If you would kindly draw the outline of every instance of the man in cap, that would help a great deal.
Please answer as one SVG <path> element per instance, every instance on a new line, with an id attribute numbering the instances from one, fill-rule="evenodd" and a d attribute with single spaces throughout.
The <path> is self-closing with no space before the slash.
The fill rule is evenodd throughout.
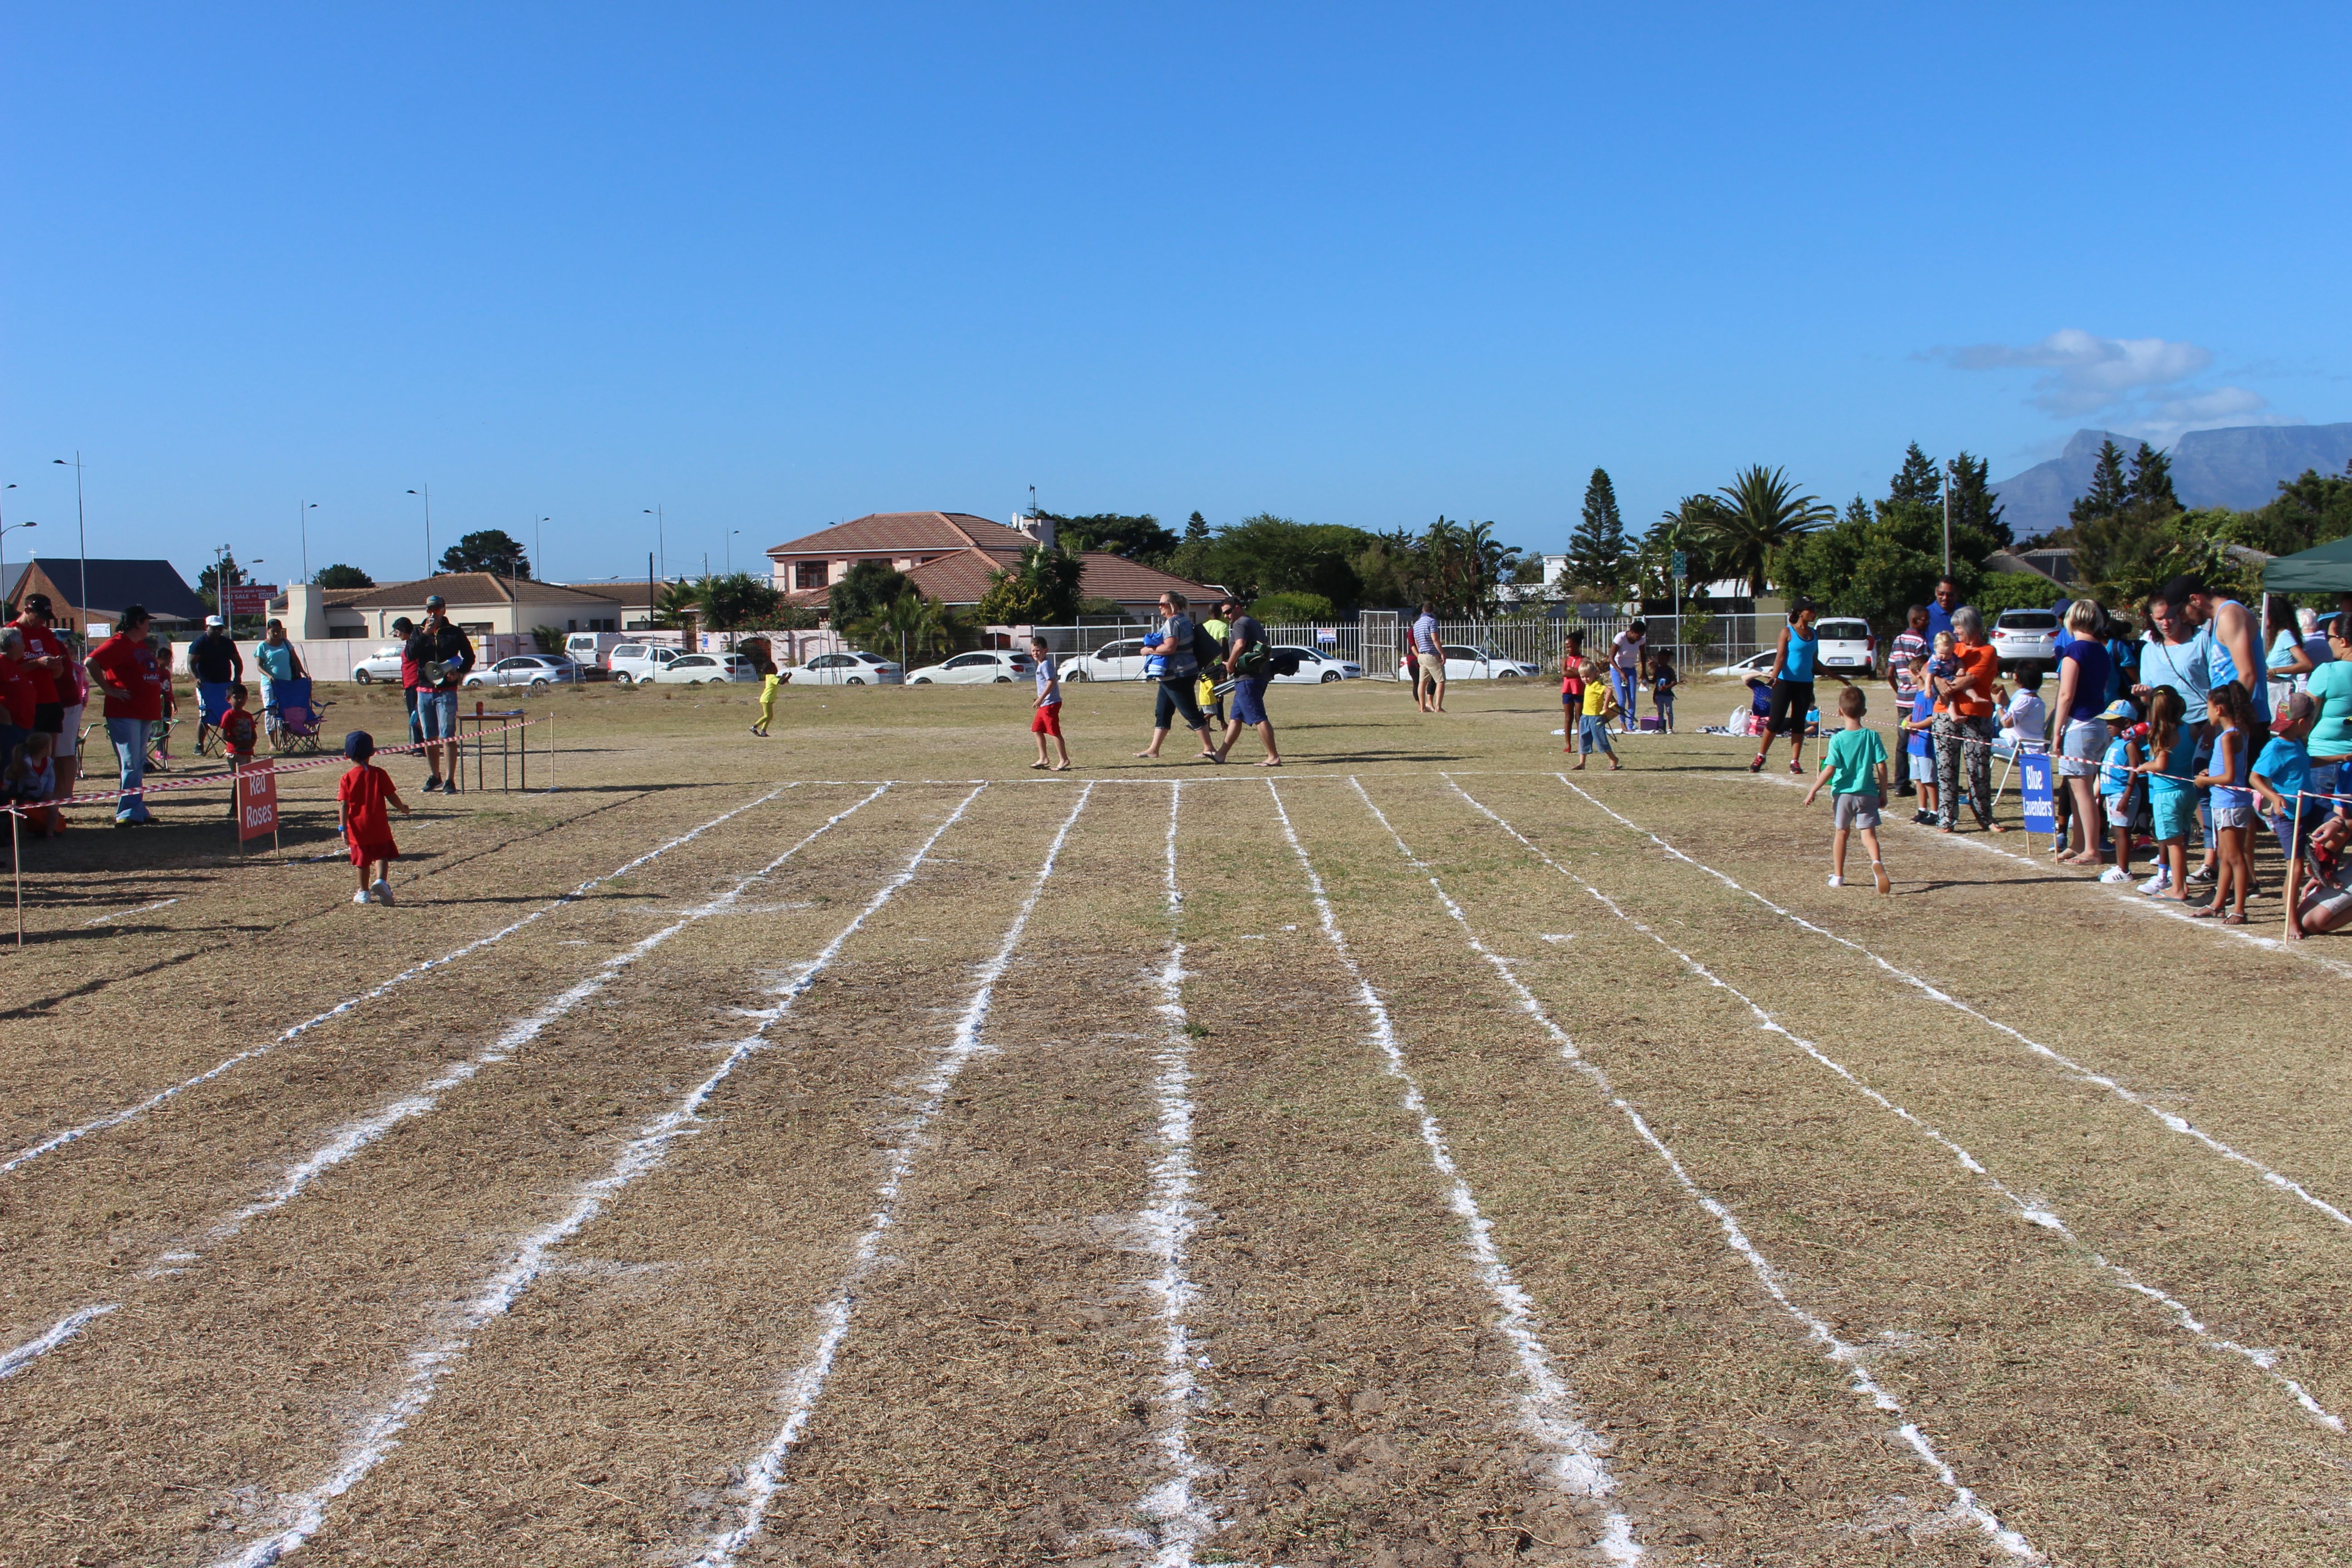
<path id="1" fill-rule="evenodd" d="M 475 648 L 464 633 L 448 620 L 445 598 L 435 593 L 425 600 L 424 623 L 409 639 L 404 659 L 414 658 L 420 675 L 415 710 L 429 771 L 425 792 L 458 793 L 458 754 L 457 743 L 457 693 L 464 673 L 475 661 Z"/>
<path id="2" fill-rule="evenodd" d="M 209 732 L 218 727 L 228 706 L 228 686 L 243 679 L 243 659 L 233 639 L 227 635 L 222 616 L 215 615 L 206 617 L 203 633 L 189 643 L 186 654 L 188 667 L 199 697 L 199 721 L 196 742 L 197 750 L 201 754 Z"/>
<path id="3" fill-rule="evenodd" d="M 52 630 L 53 606 L 48 595 L 36 592 L 26 596 L 14 625 L 21 633 L 24 645 L 18 657 L 19 669 L 31 689 L 33 704 L 32 731 L 55 736 L 62 735 L 64 710 L 63 694 L 69 678 L 62 676 L 68 656 L 65 642 Z"/>

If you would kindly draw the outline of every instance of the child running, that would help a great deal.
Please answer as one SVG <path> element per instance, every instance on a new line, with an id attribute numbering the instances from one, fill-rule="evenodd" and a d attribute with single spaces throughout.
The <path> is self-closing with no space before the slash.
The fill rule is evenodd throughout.
<path id="1" fill-rule="evenodd" d="M 2248 784 L 2255 724 L 2252 705 L 2243 689 L 2232 679 L 2214 688 L 2209 696 L 2209 716 L 2215 724 L 2210 773 L 2196 775 L 2193 784 L 2210 790 L 2209 805 L 2219 853 L 2216 889 L 2210 904 L 2189 911 L 2199 919 L 2220 916 L 2223 924 L 2246 924 L 2245 904 L 2251 890 L 2253 796 Z"/>
<path id="2" fill-rule="evenodd" d="M 399 796 L 390 773 L 370 763 L 375 745 L 368 731 L 353 731 L 346 735 L 342 752 L 352 764 L 339 784 L 339 826 L 348 842 L 358 881 L 353 903 L 393 905 L 394 900 L 388 880 L 389 864 L 400 855 L 390 830 L 385 807 L 387 803 L 406 817 L 411 812 Z"/>
<path id="3" fill-rule="evenodd" d="M 2137 722 L 2137 712 L 2127 700 L 2117 699 L 2098 715 L 2107 724 L 2110 739 L 2100 765 L 2097 788 L 2114 846 L 2115 863 L 2101 873 L 2099 880 L 2106 885 L 2130 882 L 2132 799 L 2137 784 L 2135 767 L 2144 757 L 2146 726 Z"/>
<path id="4" fill-rule="evenodd" d="M 1870 857 L 1877 892 L 1887 895 L 1892 885 L 1884 865 L 1876 832 L 1887 790 L 1887 753 L 1878 731 L 1863 725 L 1867 698 L 1860 688 L 1849 685 L 1838 696 L 1838 706 L 1843 726 L 1832 734 L 1822 752 L 1820 769 L 1802 803 L 1810 806 L 1826 783 L 1833 795 L 1832 867 L 1827 885 L 1834 889 L 1844 885 L 1844 868 L 1850 832 L 1859 828 Z"/>
<path id="5" fill-rule="evenodd" d="M 751 726 L 751 732 L 761 738 L 769 738 L 775 706 L 783 679 L 781 671 L 771 657 L 761 656 L 757 666 L 761 678 L 759 717 Z"/>
<path id="6" fill-rule="evenodd" d="M 1609 755 L 1612 772 L 1620 770 L 1623 764 L 1614 752 L 1609 738 L 1607 712 L 1612 692 L 1602 667 L 1595 661 L 1584 660 L 1580 668 L 1582 683 L 1581 706 L 1576 738 L 1579 758 L 1570 771 L 1583 771 L 1587 757 L 1597 750 Z"/>
<path id="7" fill-rule="evenodd" d="M 1059 724 L 1063 701 L 1056 666 L 1043 638 L 1033 637 L 1030 647 L 1034 666 L 1035 700 L 1031 731 L 1036 742 L 1038 759 L 1031 767 L 1046 771 L 1069 771 L 1072 762 Z M 1049 736 L 1059 753 L 1059 765 L 1049 764 L 1047 743 Z"/>

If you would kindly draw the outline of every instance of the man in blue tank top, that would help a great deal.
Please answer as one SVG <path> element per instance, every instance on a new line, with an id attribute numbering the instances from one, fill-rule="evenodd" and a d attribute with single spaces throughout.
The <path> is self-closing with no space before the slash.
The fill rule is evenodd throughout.
<path id="1" fill-rule="evenodd" d="M 2255 618 L 2241 602 L 2209 591 L 2200 577 L 2184 574 L 2167 584 L 2160 595 L 2176 608 L 2184 609 L 2198 629 L 2197 638 L 2206 648 L 2209 681 L 2214 688 L 2233 680 L 2247 690 L 2258 718 L 2266 726 L 2271 717 L 2266 674 L 2260 650 Z"/>

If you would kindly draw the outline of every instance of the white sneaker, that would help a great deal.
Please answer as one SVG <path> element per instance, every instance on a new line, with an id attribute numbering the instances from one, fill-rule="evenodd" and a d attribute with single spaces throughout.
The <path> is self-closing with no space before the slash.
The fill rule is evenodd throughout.
<path id="1" fill-rule="evenodd" d="M 371 902 L 370 892 L 366 889 L 357 889 L 354 894 L 352 901 L 356 904 L 365 905 Z"/>
<path id="2" fill-rule="evenodd" d="M 2128 883 L 2131 879 L 2130 875 L 2118 866 L 2111 866 L 2102 872 L 2098 879 L 2101 883 L 2112 885 Z"/>
<path id="3" fill-rule="evenodd" d="M 2142 893 L 2150 896 L 2155 896 L 2164 891 L 2168 885 L 2168 868 L 2158 870 L 2158 873 L 2140 885 L 2139 889 Z"/>
<path id="4" fill-rule="evenodd" d="M 375 901 L 386 906 L 393 906 L 395 901 L 388 880 L 380 878 L 373 883 L 369 890 Z"/>
<path id="5" fill-rule="evenodd" d="M 1843 886 L 1843 879 L 1841 876 L 1833 874 L 1827 878 L 1827 885 L 1832 888 L 1838 888 Z"/>

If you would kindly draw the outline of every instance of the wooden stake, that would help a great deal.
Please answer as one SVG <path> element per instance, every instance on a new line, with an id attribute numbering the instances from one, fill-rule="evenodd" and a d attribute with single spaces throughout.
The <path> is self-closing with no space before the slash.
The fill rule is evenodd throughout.
<path id="1" fill-rule="evenodd" d="M 14 869 L 16 931 L 16 946 L 20 948 L 25 944 L 25 936 L 22 906 L 21 846 L 18 830 L 19 813 L 12 809 L 7 813 L 11 826 L 12 865 Z"/>
<path id="2" fill-rule="evenodd" d="M 2295 902 L 2301 869 L 2300 845 L 2300 826 L 2304 791 L 2298 787 L 2294 817 L 2293 833 L 2288 845 L 2287 866 L 2284 889 L 2285 907 L 2283 923 L 2282 941 L 2291 941 L 2295 916 Z"/>

